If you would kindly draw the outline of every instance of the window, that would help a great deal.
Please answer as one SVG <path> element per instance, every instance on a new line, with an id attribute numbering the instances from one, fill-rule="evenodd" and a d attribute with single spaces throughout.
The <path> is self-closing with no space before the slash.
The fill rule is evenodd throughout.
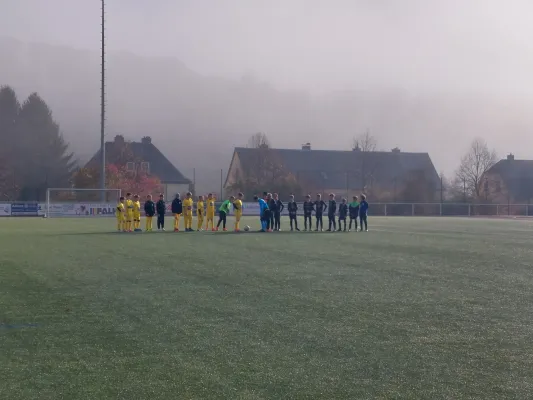
<path id="1" fill-rule="evenodd" d="M 150 173 L 150 163 L 148 162 L 141 162 L 141 171 L 147 173 L 147 174 Z"/>
<path id="2" fill-rule="evenodd" d="M 126 170 L 129 172 L 134 172 L 135 170 L 135 163 L 133 162 L 127 162 L 126 165 Z"/>

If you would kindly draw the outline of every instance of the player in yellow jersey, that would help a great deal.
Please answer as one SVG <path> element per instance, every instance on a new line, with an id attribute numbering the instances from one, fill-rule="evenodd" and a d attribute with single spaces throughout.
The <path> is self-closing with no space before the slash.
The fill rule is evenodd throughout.
<path id="1" fill-rule="evenodd" d="M 194 202 L 192 198 L 192 194 L 191 192 L 187 192 L 185 200 L 183 202 L 184 213 L 185 231 L 187 232 L 191 232 L 193 231 L 192 227 L 193 211 Z"/>
<path id="2" fill-rule="evenodd" d="M 128 192 L 126 195 L 126 201 L 125 205 L 126 209 L 126 227 L 125 231 L 132 232 L 133 226 L 132 227 L 133 221 L 133 202 L 131 198 L 131 193 Z"/>
<path id="3" fill-rule="evenodd" d="M 141 231 L 140 227 L 141 209 L 141 205 L 139 199 L 140 199 L 139 195 L 135 194 L 134 196 L 133 207 L 133 228 L 135 232 Z"/>
<path id="4" fill-rule="evenodd" d="M 234 200 L 233 205 L 235 212 L 235 232 L 239 232 L 240 228 L 240 221 L 242 216 L 243 198 L 243 193 L 239 192 L 241 193 L 238 193 L 237 198 L 238 199 Z"/>
<path id="5" fill-rule="evenodd" d="M 209 230 L 209 223 L 211 223 L 211 231 L 215 231 L 214 221 L 216 210 L 215 199 L 212 193 L 209 193 L 207 198 L 206 213 L 206 230 Z"/>
<path id="6" fill-rule="evenodd" d="M 197 205 L 197 231 L 201 231 L 202 229 L 205 214 L 204 197 L 200 195 L 198 198 Z"/>
<path id="7" fill-rule="evenodd" d="M 125 223 L 125 210 L 126 212 L 124 205 L 124 197 L 120 197 L 115 210 L 115 214 L 117 219 L 117 229 L 119 232 L 123 230 L 125 231 L 126 230 Z"/>

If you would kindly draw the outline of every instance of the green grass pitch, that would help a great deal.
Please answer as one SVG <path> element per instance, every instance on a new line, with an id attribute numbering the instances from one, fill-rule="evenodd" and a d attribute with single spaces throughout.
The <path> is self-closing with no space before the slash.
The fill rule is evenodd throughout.
<path id="1" fill-rule="evenodd" d="M 370 218 L 370 233 L 289 233 L 286 219 L 281 233 L 114 233 L 114 219 L 0 219 L 0 399 L 522 399 L 533 398 L 533 221 L 396 217 L 392 218 Z M 257 217 L 245 221 L 257 229 Z"/>

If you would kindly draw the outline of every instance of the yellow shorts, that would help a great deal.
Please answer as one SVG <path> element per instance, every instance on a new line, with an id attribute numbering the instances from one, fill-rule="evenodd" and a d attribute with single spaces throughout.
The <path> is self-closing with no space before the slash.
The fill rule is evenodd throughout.
<path id="1" fill-rule="evenodd" d="M 214 214 L 207 214 L 206 216 L 207 220 L 213 220 L 215 216 Z"/>
<path id="2" fill-rule="evenodd" d="M 140 220 L 141 216 L 140 213 L 134 213 L 133 215 L 133 219 L 136 220 Z"/>
<path id="3" fill-rule="evenodd" d="M 126 218 L 127 221 L 132 221 L 133 219 L 133 213 L 127 213 Z"/>

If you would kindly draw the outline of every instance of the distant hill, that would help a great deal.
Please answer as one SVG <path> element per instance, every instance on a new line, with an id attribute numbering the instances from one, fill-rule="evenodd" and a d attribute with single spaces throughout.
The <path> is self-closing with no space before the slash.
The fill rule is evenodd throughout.
<path id="1" fill-rule="evenodd" d="M 378 89 L 333 93 L 313 97 L 305 93 L 280 91 L 268 84 L 249 78 L 234 80 L 205 76 L 196 73 L 174 58 L 146 58 L 123 52 L 108 53 L 107 73 L 107 140 L 119 133 L 135 141 L 147 134 L 178 168 L 191 179 L 194 167 L 199 190 L 219 190 L 220 168 L 228 169 L 233 147 L 245 145 L 249 136 L 258 131 L 265 131 L 275 146 L 294 148 L 309 140 L 314 148 L 344 149 L 350 147 L 352 137 L 368 128 L 378 139 L 381 148 L 390 149 L 397 146 L 404 150 L 429 152 L 438 170 L 452 171 L 473 137 L 483 136 L 501 152 L 512 151 L 520 157 L 520 149 L 533 145 L 529 135 L 533 123 L 526 102 L 499 98 L 493 100 L 479 96 L 425 94 L 414 96 L 402 90 Z M 13 86 L 21 98 L 36 90 L 48 103 L 68 140 L 81 162 L 89 159 L 99 146 L 100 96 L 100 53 L 58 46 L 25 43 L 9 38 L 0 38 L 0 83 Z"/>
<path id="2" fill-rule="evenodd" d="M 198 180 L 205 180 L 205 186 L 211 186 L 209 176 L 214 175 L 214 190 L 219 186 L 220 168 L 227 169 L 234 145 L 244 145 L 249 136 L 258 131 L 266 131 L 276 136 L 275 126 L 283 127 L 283 132 L 304 132 L 305 123 L 297 115 L 304 111 L 308 100 L 305 95 L 279 92 L 268 85 L 251 80 L 233 81 L 199 75 L 188 69 L 181 62 L 171 58 L 145 58 L 123 52 L 109 54 L 107 60 L 107 130 L 108 140 L 119 133 L 130 139 L 137 139 L 148 134 L 178 167 L 192 178 L 192 169 L 195 168 Z M 100 58 L 97 52 L 43 44 L 25 43 L 10 38 L 0 38 L 0 51 L 4 60 L 0 66 L 0 83 L 13 86 L 21 98 L 36 90 L 48 102 L 66 137 L 82 162 L 88 160 L 99 146 L 100 118 Z"/>

